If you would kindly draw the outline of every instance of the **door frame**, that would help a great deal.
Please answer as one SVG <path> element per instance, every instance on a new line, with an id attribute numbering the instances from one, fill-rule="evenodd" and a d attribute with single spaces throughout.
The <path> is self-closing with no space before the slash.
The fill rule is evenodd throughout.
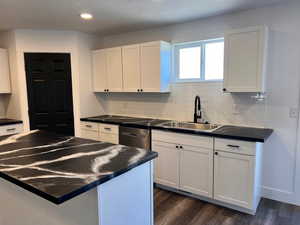
<path id="1" fill-rule="evenodd" d="M 70 54 L 71 68 L 72 91 L 73 99 L 73 106 L 74 126 L 74 130 L 75 136 L 80 136 L 80 97 L 79 92 L 80 94 L 79 83 L 79 70 L 78 55 L 76 51 L 72 49 L 71 50 L 51 49 L 31 49 L 29 50 L 23 49 L 17 52 L 17 62 L 18 68 L 22 68 L 22 70 L 18 71 L 20 76 L 18 85 L 20 90 L 20 103 L 21 113 L 23 121 L 24 131 L 30 131 L 30 122 L 28 110 L 29 110 L 27 91 L 26 72 L 25 66 L 25 62 L 24 53 L 61 53 Z"/>
<path id="2" fill-rule="evenodd" d="M 39 55 L 43 54 L 49 56 L 47 57 L 59 56 L 59 55 L 67 58 L 66 62 L 68 65 L 68 69 L 67 73 L 71 72 L 69 73 L 70 77 L 68 77 L 68 82 L 70 86 L 71 91 L 72 92 L 67 94 L 71 94 L 72 112 L 73 118 L 73 122 L 72 126 L 73 126 L 72 132 L 75 134 L 74 114 L 73 94 L 72 79 L 71 59 L 71 54 L 69 53 L 44 53 L 36 52 L 32 53 L 25 52 L 24 55 L 25 68 L 26 76 L 27 97 L 28 101 L 28 106 L 32 106 L 33 102 L 33 93 L 30 91 L 28 91 L 28 84 L 30 88 L 33 88 L 32 84 L 33 86 L 32 80 L 30 77 L 31 75 L 27 73 L 26 68 L 26 59 L 30 59 L 31 59 L 32 54 L 38 55 Z M 31 118 L 29 110 L 28 109 L 29 123 L 30 129 L 32 129 Z M 28 57 L 26 58 L 26 53 Z M 31 56 L 29 56 L 30 54 L 31 54 Z M 50 58 L 46 59 L 49 60 L 49 59 Z M 29 98 L 30 96 L 30 100 Z"/>

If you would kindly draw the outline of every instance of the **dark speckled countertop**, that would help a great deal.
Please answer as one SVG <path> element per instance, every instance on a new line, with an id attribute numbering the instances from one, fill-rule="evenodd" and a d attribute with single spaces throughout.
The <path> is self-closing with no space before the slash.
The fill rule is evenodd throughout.
<path id="1" fill-rule="evenodd" d="M 35 130 L 28 133 L 19 134 L 11 136 L 0 137 L 0 177 L 5 179 L 54 203 L 59 204 L 68 200 L 126 172 L 131 169 L 140 165 L 157 157 L 157 153 L 142 149 L 107 143 L 51 133 L 44 131 Z"/>
<path id="2" fill-rule="evenodd" d="M 247 141 L 256 142 L 265 142 L 274 131 L 271 129 L 263 128 L 247 127 L 237 126 L 225 125 L 216 130 L 209 132 L 199 130 L 195 130 L 172 128 L 162 126 L 161 124 L 168 121 L 168 120 L 141 118 L 123 116 L 105 115 L 101 115 L 101 116 L 82 118 L 81 121 L 92 122 L 104 123 L 120 125 L 125 126 L 142 128 L 163 130 L 182 133 L 201 135 L 232 139 Z"/>
<path id="3" fill-rule="evenodd" d="M 23 122 L 19 120 L 5 118 L 1 118 L 0 121 L 0 126 L 8 125 L 19 124 Z"/>

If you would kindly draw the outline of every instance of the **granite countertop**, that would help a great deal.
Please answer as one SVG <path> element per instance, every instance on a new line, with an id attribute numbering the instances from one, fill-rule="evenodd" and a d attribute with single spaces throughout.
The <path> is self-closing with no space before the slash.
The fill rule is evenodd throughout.
<path id="1" fill-rule="evenodd" d="M 6 118 L 1 118 L 0 121 L 0 126 L 9 125 L 17 124 L 24 123 L 20 120 L 10 119 Z"/>
<path id="2" fill-rule="evenodd" d="M 60 135 L 43 131 L 36 130 L 31 132 L 5 137 L 0 137 L 0 177 L 1 177 L 56 204 L 62 203 L 101 184 L 138 166 L 157 157 L 157 153 L 147 151 L 147 150 L 85 139 Z"/>
<path id="3" fill-rule="evenodd" d="M 100 115 L 102 116 L 89 117 L 85 118 L 81 118 L 81 121 L 89 122 L 104 123 L 119 125 L 131 127 L 144 128 L 150 128 L 165 122 L 169 121 L 170 120 L 156 119 L 151 118 L 131 117 L 127 116 L 111 115 Z"/>
<path id="4" fill-rule="evenodd" d="M 86 118 L 82 118 L 81 121 L 92 122 L 104 123 L 120 125 L 124 126 L 144 128 L 153 129 L 163 130 L 175 132 L 200 135 L 217 137 L 224 138 L 240 140 L 244 141 L 259 142 L 265 142 L 274 131 L 271 129 L 263 128 L 247 127 L 237 126 L 225 125 L 211 132 L 204 131 L 198 130 L 193 130 L 180 128 L 175 128 L 165 127 L 161 125 L 161 124 L 170 120 L 153 119 L 145 118 L 140 118 L 123 116 L 105 115 L 100 116 Z"/>

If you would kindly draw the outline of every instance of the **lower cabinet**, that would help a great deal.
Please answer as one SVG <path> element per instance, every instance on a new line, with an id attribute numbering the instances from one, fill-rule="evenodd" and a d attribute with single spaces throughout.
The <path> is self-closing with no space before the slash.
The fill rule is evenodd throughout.
<path id="1" fill-rule="evenodd" d="M 154 177 L 155 183 L 181 191 L 190 193 L 200 197 L 204 197 L 215 203 L 230 207 L 254 215 L 261 198 L 261 173 L 262 151 L 262 143 L 249 142 L 218 138 L 200 136 L 153 130 L 152 133 L 152 150 L 158 152 L 158 157 L 155 161 L 155 169 Z"/>
<path id="2" fill-rule="evenodd" d="M 196 136 L 157 131 L 153 131 L 152 136 L 153 141 L 152 144 L 152 150 L 158 152 L 159 156 L 155 161 L 155 182 L 162 185 L 178 189 L 207 197 L 212 197 L 213 189 L 213 143 L 211 137 L 202 137 L 199 141 L 195 140 Z M 171 140 L 166 136 L 171 136 L 178 142 L 170 143 L 162 141 L 165 136 L 167 142 Z M 194 145 L 189 145 L 188 143 L 192 143 Z"/>
<path id="3" fill-rule="evenodd" d="M 253 202 L 253 194 L 254 160 L 254 156 L 243 155 L 218 151 L 220 152 L 216 152 L 214 168 L 215 168 L 214 175 L 214 198 L 217 200 L 247 208 L 252 208 Z"/>
<path id="4" fill-rule="evenodd" d="M 159 156 L 155 162 L 154 173 L 155 178 L 155 182 L 164 185 L 171 187 L 178 188 L 179 186 L 179 154 L 180 152 L 175 148 L 176 144 L 172 143 L 166 143 L 158 141 L 153 141 L 152 146 L 152 150 L 158 152 Z"/>
<path id="5" fill-rule="evenodd" d="M 90 122 L 81 122 L 81 137 L 84 138 L 89 139 L 106 142 L 117 144 L 119 143 L 119 128 L 117 125 L 105 124 L 96 123 Z"/>
<path id="6" fill-rule="evenodd" d="M 0 126 L 0 136 L 12 135 L 15 134 L 22 133 L 23 131 L 23 124 L 13 124 L 11 125 L 6 125 Z"/>
<path id="7" fill-rule="evenodd" d="M 180 189 L 189 192 L 199 195 L 212 198 L 213 194 L 213 149 L 197 147 L 195 146 L 190 146 L 184 145 L 182 150 L 180 152 Z"/>

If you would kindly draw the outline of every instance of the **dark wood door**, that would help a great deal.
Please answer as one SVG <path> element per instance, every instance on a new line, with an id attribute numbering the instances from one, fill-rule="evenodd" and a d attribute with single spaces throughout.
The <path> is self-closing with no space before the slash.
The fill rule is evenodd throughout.
<path id="1" fill-rule="evenodd" d="M 29 109 L 30 127 L 31 130 L 40 129 L 48 130 L 53 132 L 66 134 L 70 135 L 74 135 L 74 120 L 73 111 L 72 90 L 71 71 L 70 54 L 56 53 L 25 53 L 25 63 L 27 84 L 28 100 Z"/>

